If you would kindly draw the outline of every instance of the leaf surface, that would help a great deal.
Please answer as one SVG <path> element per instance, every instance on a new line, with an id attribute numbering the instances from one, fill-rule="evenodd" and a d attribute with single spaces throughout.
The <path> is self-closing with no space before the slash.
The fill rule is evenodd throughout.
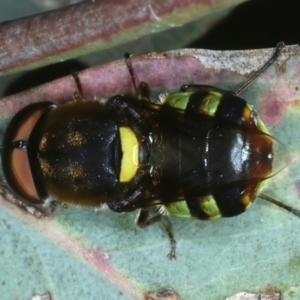
<path id="1" fill-rule="evenodd" d="M 157 224 L 145 229 L 137 228 L 134 224 L 135 213 L 117 214 L 107 210 L 95 212 L 93 208 L 70 207 L 64 210 L 60 205 L 53 215 L 40 220 L 23 212 L 2 198 L 0 216 L 1 235 L 0 278 L 3 293 L 7 299 L 23 297 L 50 292 L 54 299 L 150 299 L 149 292 L 170 288 L 182 299 L 221 299 L 243 291 L 260 292 L 272 288 L 283 293 L 285 299 L 294 299 L 300 296 L 299 283 L 300 241 L 299 237 L 300 221 L 297 217 L 269 203 L 259 200 L 245 213 L 237 217 L 212 221 L 202 221 L 171 218 L 177 243 L 177 261 L 168 260 L 169 243 L 166 232 Z M 300 173 L 299 168 L 299 98 L 300 50 L 296 45 L 284 49 L 280 58 L 249 87 L 241 96 L 253 105 L 273 135 L 288 147 L 292 161 L 284 170 L 269 181 L 266 192 L 277 199 L 299 208 Z M 272 55 L 273 49 L 238 51 L 178 50 L 161 54 L 155 53 L 133 58 L 134 71 L 137 79 L 148 83 L 155 98 L 160 92 L 178 91 L 182 84 L 208 84 L 234 91 Z M 120 93 L 131 92 L 132 86 L 123 60 L 88 69 L 78 74 L 87 99 L 104 98 Z M 70 100 L 76 88 L 72 78 L 69 76 L 27 91 L 1 99 L 0 104 L 3 132 L 11 116 L 22 107 L 30 103 L 39 101 Z"/>

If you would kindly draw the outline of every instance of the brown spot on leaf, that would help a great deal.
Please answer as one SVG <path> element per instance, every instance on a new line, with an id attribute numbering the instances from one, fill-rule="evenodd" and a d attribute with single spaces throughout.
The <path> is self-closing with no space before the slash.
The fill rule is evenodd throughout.
<path id="1" fill-rule="evenodd" d="M 145 300 L 180 300 L 179 295 L 170 288 L 165 288 L 167 289 L 162 289 L 156 292 L 150 292 L 145 295 Z"/>
<path id="2" fill-rule="evenodd" d="M 284 104 L 283 106 L 282 102 L 278 101 L 276 95 L 273 95 L 270 93 L 267 100 L 263 102 L 261 110 L 261 114 L 262 118 L 267 125 L 272 126 L 276 126 L 280 121 L 284 113 L 285 109 Z"/>

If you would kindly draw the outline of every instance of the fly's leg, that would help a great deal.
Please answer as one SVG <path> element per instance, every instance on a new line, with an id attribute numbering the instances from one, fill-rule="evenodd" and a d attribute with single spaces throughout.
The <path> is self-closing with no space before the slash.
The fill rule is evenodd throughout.
<path id="1" fill-rule="evenodd" d="M 253 76 L 248 79 L 246 83 L 243 84 L 240 88 L 232 93 L 236 96 L 240 94 L 243 91 L 259 76 L 270 66 L 276 61 L 279 56 L 285 45 L 283 42 L 279 42 L 281 43 L 278 43 L 273 54 L 267 62 L 257 71 L 253 75 Z M 183 85 L 180 90 L 180 92 L 209 92 L 213 90 L 216 91 L 224 92 L 224 90 L 213 87 L 206 85 L 200 85 L 193 84 L 189 85 Z"/>
<path id="2" fill-rule="evenodd" d="M 143 81 L 140 82 L 138 86 L 137 86 L 133 68 L 131 58 L 132 54 L 126 53 L 124 57 L 125 59 L 125 63 L 129 72 L 134 90 L 135 92 L 135 96 L 139 99 L 145 100 L 151 102 L 150 91 L 147 83 Z"/>
<path id="3" fill-rule="evenodd" d="M 260 198 L 272 203 L 284 209 L 293 214 L 299 218 L 300 218 L 300 210 L 294 208 L 281 202 L 266 195 L 262 194 L 259 195 Z"/>
<path id="4" fill-rule="evenodd" d="M 129 53 L 125 53 L 124 57 L 125 61 L 125 63 L 129 72 L 131 79 L 132 84 L 136 95 L 137 97 L 139 94 L 138 89 L 136 83 L 136 81 L 132 65 L 131 56 L 133 55 Z"/>
<path id="5" fill-rule="evenodd" d="M 169 237 L 170 242 L 171 246 L 171 250 L 169 254 L 167 255 L 169 259 L 176 259 L 176 242 L 173 235 L 172 231 L 171 224 L 164 219 L 161 215 L 157 215 L 153 217 L 149 218 L 149 209 L 145 208 L 144 208 L 139 211 L 136 221 L 137 225 L 141 228 L 144 228 L 153 224 L 157 222 L 161 222 L 161 223 L 164 227 Z"/>
<path id="6" fill-rule="evenodd" d="M 245 84 L 244 84 L 238 89 L 233 93 L 236 95 L 238 95 L 243 91 L 259 76 L 270 66 L 276 61 L 280 54 L 282 50 L 285 46 L 284 42 L 279 42 L 281 43 L 278 43 L 273 54 L 270 58 L 259 70 L 255 72 L 252 77 L 249 78 Z"/>
<path id="7" fill-rule="evenodd" d="M 78 75 L 78 73 L 73 73 L 72 76 L 75 82 L 77 89 L 76 93 L 75 91 L 73 95 L 74 100 L 80 102 L 78 101 L 83 101 L 87 99 L 84 96 L 82 87 L 80 79 Z"/>

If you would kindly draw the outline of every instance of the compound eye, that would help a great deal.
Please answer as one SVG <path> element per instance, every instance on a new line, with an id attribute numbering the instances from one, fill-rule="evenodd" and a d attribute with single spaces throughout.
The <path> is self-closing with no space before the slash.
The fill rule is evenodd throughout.
<path id="1" fill-rule="evenodd" d="M 8 184 L 12 191 L 23 199 L 29 202 L 38 204 L 41 201 L 34 183 L 27 151 L 27 142 L 33 129 L 43 113 L 48 107 L 54 105 L 49 102 L 42 102 L 27 106 L 15 115 L 9 124 L 4 136 L 2 150 L 2 163 L 4 176 Z"/>

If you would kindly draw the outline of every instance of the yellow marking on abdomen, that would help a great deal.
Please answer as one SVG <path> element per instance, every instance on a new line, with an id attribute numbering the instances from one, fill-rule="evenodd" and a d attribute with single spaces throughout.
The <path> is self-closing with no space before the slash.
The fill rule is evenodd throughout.
<path id="1" fill-rule="evenodd" d="M 164 206 L 162 207 L 165 209 L 160 211 L 166 211 L 171 215 L 184 218 L 192 218 L 190 211 L 185 200 L 182 201 L 174 202 Z"/>
<path id="2" fill-rule="evenodd" d="M 120 174 L 119 178 L 120 182 L 127 182 L 131 180 L 135 175 L 138 167 L 138 163 L 139 151 L 138 142 L 136 136 L 132 130 L 128 127 L 120 127 L 119 131 L 120 135 L 122 154 L 120 173 Z"/>
<path id="3" fill-rule="evenodd" d="M 220 211 L 217 203 L 216 202 L 216 201 L 212 195 L 208 195 L 200 198 L 201 199 L 199 205 L 204 213 L 206 214 L 208 219 L 214 219 L 222 217 L 222 215 L 221 211 Z"/>
<path id="4" fill-rule="evenodd" d="M 215 91 L 210 91 L 202 100 L 201 107 L 200 105 L 199 112 L 210 116 L 214 116 L 217 110 L 222 98 L 223 94 L 219 92 Z"/>

